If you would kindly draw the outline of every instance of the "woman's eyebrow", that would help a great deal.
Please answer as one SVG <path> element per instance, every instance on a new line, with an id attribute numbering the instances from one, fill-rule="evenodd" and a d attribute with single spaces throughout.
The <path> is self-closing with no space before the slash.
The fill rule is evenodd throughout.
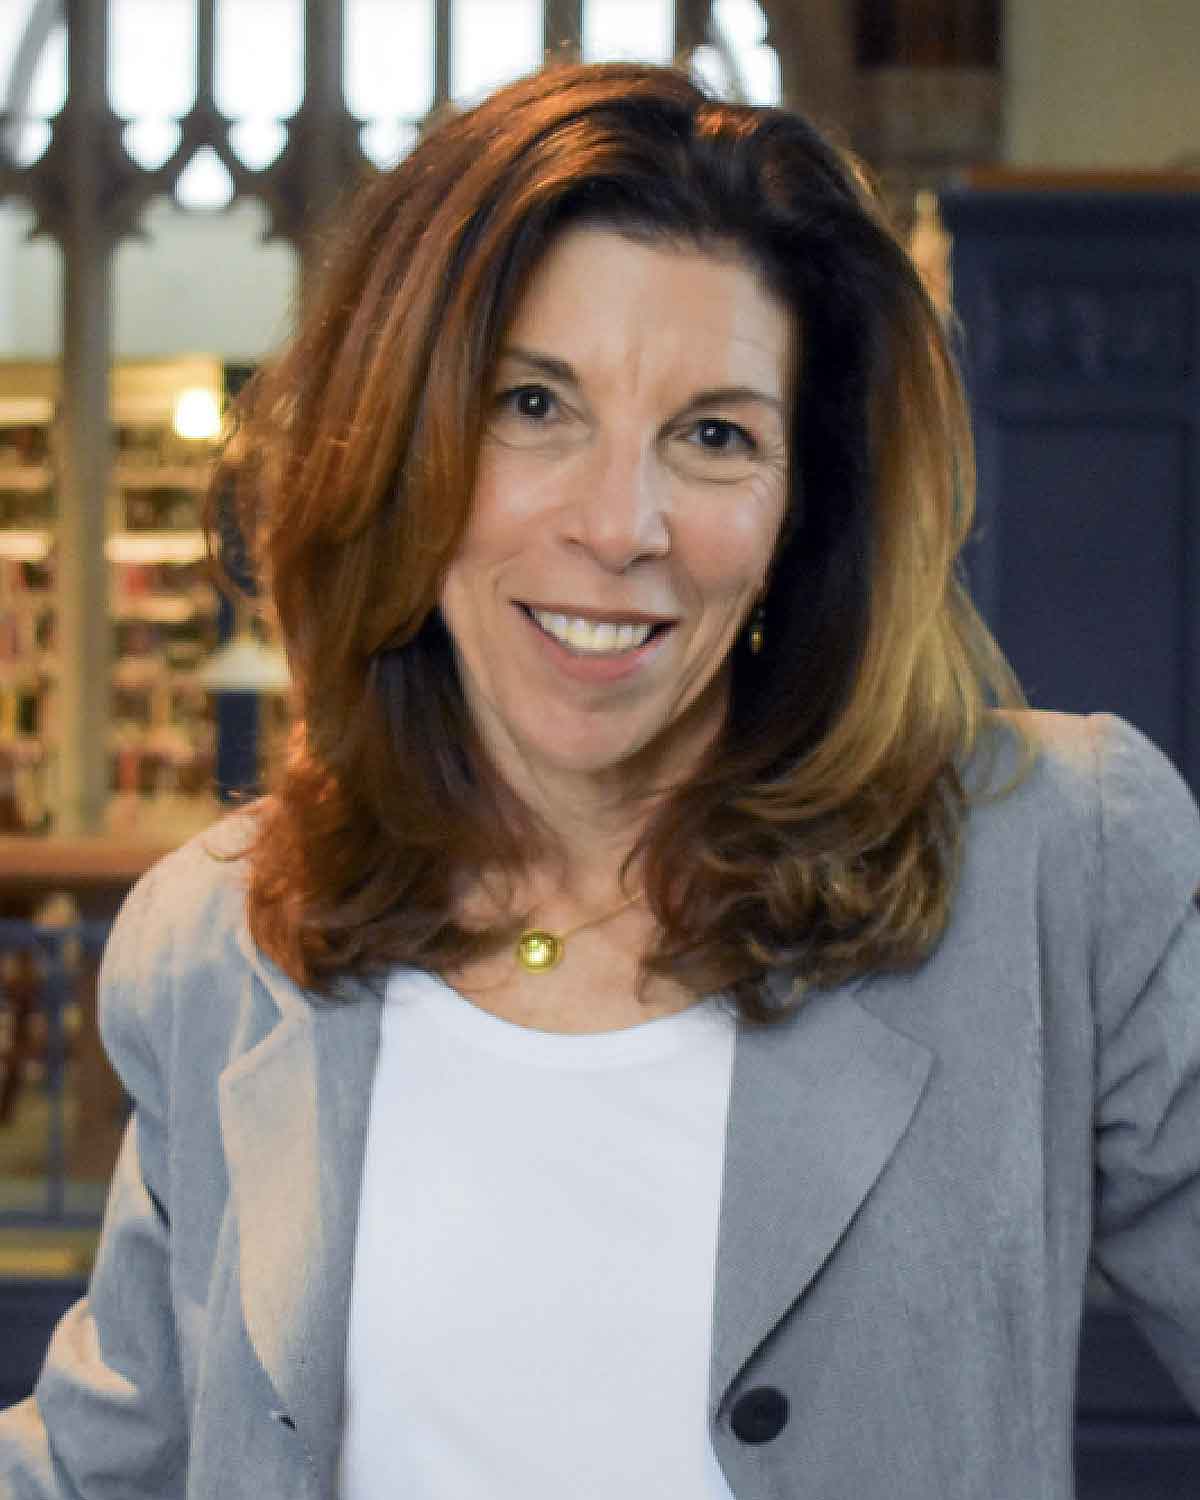
<path id="1" fill-rule="evenodd" d="M 681 414 L 686 414 L 707 406 L 722 406 L 758 403 L 768 406 L 786 420 L 786 406 L 779 396 L 748 385 L 732 385 L 701 390 L 691 395 L 681 409 Z M 516 345 L 507 345 L 500 352 L 499 359 L 519 362 L 549 377 L 579 389 L 582 384 L 575 370 L 567 361 Z"/>
<path id="2" fill-rule="evenodd" d="M 578 389 L 580 385 L 579 378 L 572 366 L 566 361 L 515 345 L 507 345 L 499 351 L 499 362 L 508 361 L 517 361 L 552 378 L 571 385 Z"/>
<path id="3" fill-rule="evenodd" d="M 744 405 L 753 403 L 766 405 L 782 418 L 786 417 L 786 406 L 780 397 L 751 386 L 735 385 L 703 390 L 694 394 L 682 409 L 686 413 L 708 406 Z"/>

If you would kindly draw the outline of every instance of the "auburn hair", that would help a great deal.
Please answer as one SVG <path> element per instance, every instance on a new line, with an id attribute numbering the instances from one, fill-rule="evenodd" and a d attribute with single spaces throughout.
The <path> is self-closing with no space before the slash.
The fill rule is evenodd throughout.
<path id="1" fill-rule="evenodd" d="M 976 796 L 963 773 L 994 710 L 1024 707 L 1019 687 L 964 589 L 959 555 L 972 523 L 973 461 L 964 397 L 941 319 L 859 165 L 795 112 L 719 102 L 675 69 L 616 64 L 547 68 L 434 127 L 395 169 L 374 177 L 353 199 L 293 338 L 243 393 L 237 438 L 212 494 L 235 492 L 236 515 L 278 618 L 294 681 L 294 724 L 247 845 L 249 926 L 257 945 L 299 984 L 327 996 L 341 975 L 378 976 L 397 963 L 452 968 L 514 939 L 529 913 L 480 932 L 457 919 L 455 893 L 483 869 L 512 876 L 555 851 L 550 833 L 495 773 L 467 711 L 438 603 L 444 576 L 466 527 L 498 342 L 549 243 L 580 223 L 750 263 L 791 310 L 804 346 L 790 423 L 789 502 L 765 601 L 768 649 L 735 648 L 727 721 L 703 763 L 656 805 L 634 850 L 660 936 L 640 972 L 726 993 L 743 1022 L 766 1025 L 791 1013 L 806 991 L 878 969 L 913 966 L 928 955 L 949 920 L 967 808 Z M 794 975 L 793 998 L 781 1001 L 762 981 L 776 967 Z M 1021 722 L 1018 781 L 1035 752 Z"/>

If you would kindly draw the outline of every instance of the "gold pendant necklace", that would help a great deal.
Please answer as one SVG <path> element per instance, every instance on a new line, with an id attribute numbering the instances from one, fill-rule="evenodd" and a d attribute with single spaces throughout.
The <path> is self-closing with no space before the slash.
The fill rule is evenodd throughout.
<path id="1" fill-rule="evenodd" d="M 643 898 L 643 893 L 639 892 L 610 911 L 581 923 L 562 933 L 557 934 L 542 928 L 532 928 L 525 931 L 516 944 L 515 955 L 519 964 L 528 972 L 536 974 L 546 973 L 557 966 L 565 955 L 565 941 L 581 931 L 607 921 Z"/>

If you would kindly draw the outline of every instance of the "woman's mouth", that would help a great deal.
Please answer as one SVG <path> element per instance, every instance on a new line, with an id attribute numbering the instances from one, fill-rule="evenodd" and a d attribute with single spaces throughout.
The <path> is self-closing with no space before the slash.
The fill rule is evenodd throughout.
<path id="1" fill-rule="evenodd" d="M 607 620 L 589 619 L 523 605 L 522 609 L 541 631 L 567 650 L 579 656 L 620 656 L 640 650 L 653 637 L 671 628 L 669 622 L 635 622 L 617 619 Z"/>

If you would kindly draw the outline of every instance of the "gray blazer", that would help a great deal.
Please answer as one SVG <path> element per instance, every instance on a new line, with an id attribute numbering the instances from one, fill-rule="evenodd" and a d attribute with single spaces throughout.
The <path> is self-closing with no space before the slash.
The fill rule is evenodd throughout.
<path id="1" fill-rule="evenodd" d="M 973 811 L 955 915 L 937 951 L 915 972 L 880 975 L 816 995 L 778 1031 L 737 1030 L 720 1222 L 707 1420 L 717 1456 L 737 1500 L 1068 1500 L 1075 1363 L 1089 1256 L 1126 1299 L 1191 1400 L 1200 1405 L 1200 825 L 1190 795 L 1162 755 L 1119 719 L 1036 715 L 1045 750 L 1035 775 L 1012 797 Z M 136 1106 L 117 1169 L 89 1297 L 69 1312 L 55 1333 L 34 1398 L 0 1416 L 0 1497 L 86 1496 L 90 1500 L 293 1500 L 333 1494 L 340 1432 L 350 1274 L 379 1004 L 366 986 L 346 984 L 344 1003 L 311 1003 L 247 939 L 238 864 L 213 862 L 195 841 L 159 864 L 131 895 L 115 928 L 102 973 L 102 1034 Z M 628 1497 L 654 1494 L 653 1476 L 629 1482 Z"/>

